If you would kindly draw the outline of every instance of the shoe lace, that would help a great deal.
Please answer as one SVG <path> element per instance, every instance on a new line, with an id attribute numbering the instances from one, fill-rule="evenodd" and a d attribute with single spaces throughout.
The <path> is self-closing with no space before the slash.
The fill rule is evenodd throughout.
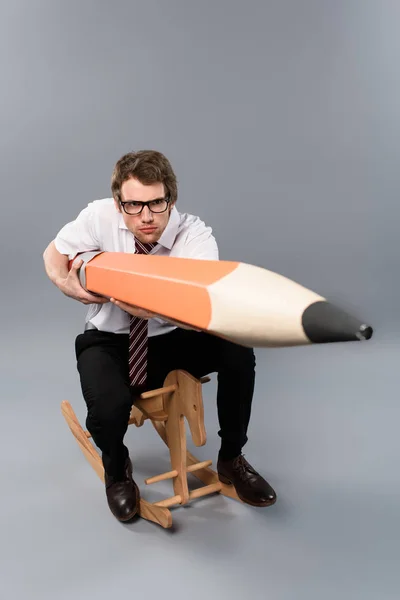
<path id="1" fill-rule="evenodd" d="M 241 478 L 247 478 L 249 474 L 250 473 L 257 474 L 245 458 L 244 454 L 241 454 L 235 459 L 234 466 L 237 470 Z"/>

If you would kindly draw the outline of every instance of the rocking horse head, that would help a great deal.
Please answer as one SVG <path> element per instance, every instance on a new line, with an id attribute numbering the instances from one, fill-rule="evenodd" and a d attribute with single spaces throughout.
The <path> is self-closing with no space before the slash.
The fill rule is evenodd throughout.
<path id="1" fill-rule="evenodd" d="M 202 386 L 201 382 L 186 371 L 180 370 L 174 373 L 177 381 L 179 392 L 178 396 L 179 406 L 179 412 L 185 417 L 188 424 L 193 442 L 197 446 L 203 446 L 206 442 L 206 432 L 204 424 L 204 411 L 201 388 Z"/>

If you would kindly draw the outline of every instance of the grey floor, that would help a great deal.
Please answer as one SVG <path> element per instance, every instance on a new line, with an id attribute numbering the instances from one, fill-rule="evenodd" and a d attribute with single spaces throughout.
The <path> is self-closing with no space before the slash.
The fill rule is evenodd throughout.
<path id="1" fill-rule="evenodd" d="M 109 512 L 101 483 L 81 453 L 60 412 L 60 402 L 67 397 L 81 420 L 85 416 L 73 357 L 74 322 L 59 332 L 50 322 L 48 332 L 29 330 L 26 350 L 29 360 L 24 376 L 16 382 L 20 365 L 15 361 L 21 337 L 9 330 L 5 344 L 9 353 L 2 359 L 1 448 L 1 480 L 0 597 L 6 599 L 105 599 L 114 597 L 238 598 L 301 600 L 365 599 L 394 600 L 398 598 L 400 542 L 398 455 L 399 404 L 395 394 L 398 349 L 384 332 L 369 343 L 257 352 L 257 385 L 246 457 L 271 480 L 279 496 L 276 506 L 258 510 L 217 495 L 195 501 L 191 506 L 173 509 L 174 529 L 167 530 L 141 519 L 130 525 L 119 524 Z M 166 449 L 147 422 L 142 428 L 130 427 L 126 439 L 134 461 L 136 477 L 144 497 L 152 501 L 171 493 L 169 482 L 146 487 L 143 478 L 168 469 Z M 206 447 L 188 446 L 202 459 L 215 459 L 218 446 L 215 403 L 216 377 L 204 387 L 205 416 L 208 438 Z M 42 349 L 54 347 L 54 353 L 46 356 Z"/>

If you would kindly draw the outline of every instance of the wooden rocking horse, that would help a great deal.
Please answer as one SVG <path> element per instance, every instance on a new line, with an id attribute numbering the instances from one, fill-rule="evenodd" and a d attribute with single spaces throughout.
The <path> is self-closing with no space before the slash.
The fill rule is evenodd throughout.
<path id="1" fill-rule="evenodd" d="M 149 485 L 164 480 L 172 479 L 174 495 L 158 502 L 150 503 L 141 497 L 139 512 L 139 516 L 168 528 L 172 526 L 172 515 L 169 508 L 176 505 L 184 505 L 194 499 L 211 494 L 216 493 L 241 501 L 232 485 L 228 485 L 219 481 L 218 474 L 210 468 L 212 460 L 200 461 L 188 451 L 186 446 L 185 417 L 189 427 L 193 442 L 198 447 L 206 444 L 206 433 L 204 423 L 204 411 L 201 385 L 211 380 L 207 377 L 197 379 L 184 370 L 174 370 L 169 373 L 164 382 L 164 387 L 142 393 L 132 408 L 128 425 L 134 424 L 138 427 L 142 426 L 145 420 L 149 420 L 169 449 L 171 465 L 171 470 L 156 476 L 145 479 L 145 483 Z M 104 483 L 104 471 L 101 456 L 90 440 L 91 434 L 82 428 L 69 402 L 65 399 L 61 404 L 62 412 L 83 453 L 100 478 Z M 206 485 L 189 492 L 187 477 L 188 473 L 191 473 Z"/>

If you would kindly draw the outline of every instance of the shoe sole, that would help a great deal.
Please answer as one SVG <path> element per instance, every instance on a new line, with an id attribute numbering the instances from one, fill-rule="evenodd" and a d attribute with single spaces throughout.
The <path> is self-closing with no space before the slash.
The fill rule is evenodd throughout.
<path id="1" fill-rule="evenodd" d="M 249 505 L 256 507 L 266 507 L 271 506 L 276 503 L 276 497 L 272 500 L 261 503 L 262 502 L 256 503 L 252 502 L 245 498 L 239 493 L 234 485 L 231 480 L 230 480 L 224 476 L 218 473 L 218 477 L 220 481 L 226 485 L 233 486 L 238 496 L 242 501 L 243 502 Z"/>

